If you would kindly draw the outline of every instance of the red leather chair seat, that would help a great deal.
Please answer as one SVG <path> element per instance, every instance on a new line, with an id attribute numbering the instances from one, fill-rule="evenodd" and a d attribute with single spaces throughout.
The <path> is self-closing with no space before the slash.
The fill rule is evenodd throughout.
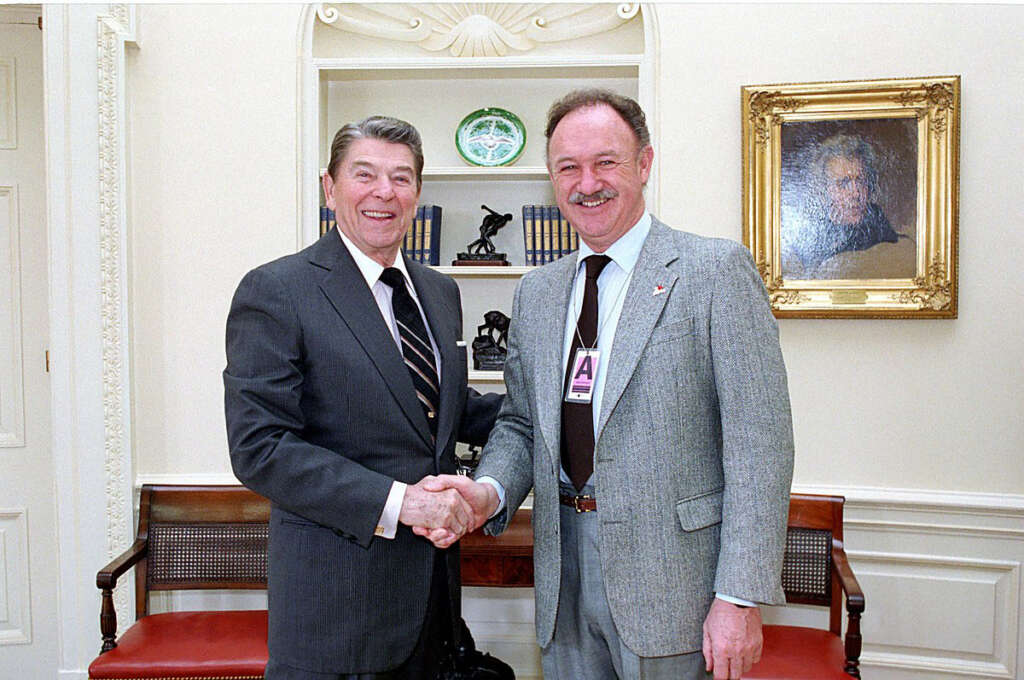
<path id="1" fill-rule="evenodd" d="M 790 626 L 764 625 L 763 630 L 764 640 L 762 658 L 748 673 L 743 674 L 744 679 L 777 680 L 850 680 L 851 676 L 844 672 L 845 652 L 842 640 L 827 630 Z"/>
<path id="2" fill-rule="evenodd" d="M 268 657 L 267 644 L 267 611 L 219 611 L 161 613 L 144 617 L 131 626 L 119 639 L 117 647 L 94 660 L 89 668 L 89 679 L 94 680 L 109 680 L 121 678 L 228 678 L 237 679 L 262 678 Z"/>

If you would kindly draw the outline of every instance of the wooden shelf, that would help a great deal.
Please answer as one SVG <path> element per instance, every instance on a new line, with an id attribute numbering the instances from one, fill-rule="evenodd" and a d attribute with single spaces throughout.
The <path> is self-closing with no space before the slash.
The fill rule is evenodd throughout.
<path id="1" fill-rule="evenodd" d="M 470 383 L 503 383 L 503 371 L 492 371 L 470 370 L 468 372 L 468 379 Z M 471 356 L 469 361 L 472 361 Z"/>
<path id="2" fill-rule="evenodd" d="M 434 269 L 440 272 L 456 278 L 472 278 L 481 277 L 485 278 L 506 277 L 520 277 L 537 267 L 533 266 L 435 266 Z"/>
<path id="3" fill-rule="evenodd" d="M 515 166 L 493 167 L 459 166 L 439 166 L 437 167 L 425 167 L 423 171 L 423 178 L 433 180 L 457 180 L 504 179 L 510 178 L 532 180 L 548 180 L 547 168 L 540 166 Z"/>
<path id="4" fill-rule="evenodd" d="M 423 168 L 422 177 L 426 180 L 480 180 L 501 179 L 548 180 L 548 173 L 546 168 L 542 166 L 516 166 L 494 167 L 459 166 L 428 166 Z M 321 178 L 326 172 L 326 166 L 318 170 Z"/>

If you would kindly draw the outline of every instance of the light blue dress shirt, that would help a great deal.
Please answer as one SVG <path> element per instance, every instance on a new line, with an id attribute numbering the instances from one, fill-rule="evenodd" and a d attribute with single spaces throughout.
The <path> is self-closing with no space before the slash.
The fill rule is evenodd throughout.
<path id="1" fill-rule="evenodd" d="M 592 400 L 593 424 L 595 435 L 602 405 L 606 374 L 617 328 L 629 284 L 642 247 L 651 228 L 651 216 L 645 212 L 638 222 L 604 252 L 612 260 L 603 269 L 597 280 L 598 290 L 598 323 L 597 348 L 599 352 L 597 373 Z M 586 275 L 585 258 L 596 253 L 581 240 L 577 260 L 576 276 L 574 280 L 566 319 L 563 343 L 562 363 L 563 371 L 568 362 L 573 336 L 582 306 Z M 560 469 L 560 481 L 571 483 L 564 467 Z"/>
<path id="2" fill-rule="evenodd" d="M 598 326 L 597 347 L 600 351 L 597 374 L 592 400 L 593 422 L 595 433 L 600 412 L 607 368 L 615 335 L 632 273 L 652 223 L 650 215 L 645 212 L 638 222 L 603 253 L 612 259 L 604 268 L 598 278 Z M 576 271 L 567 312 L 563 336 L 562 369 L 564 373 L 583 300 L 585 284 L 585 268 L 584 258 L 596 253 L 581 240 L 577 256 Z M 478 481 L 491 483 L 498 493 L 500 503 L 495 515 L 505 507 L 505 490 L 498 481 L 490 477 L 481 477 Z M 564 468 L 560 466 L 560 480 L 567 483 L 571 482 Z"/>

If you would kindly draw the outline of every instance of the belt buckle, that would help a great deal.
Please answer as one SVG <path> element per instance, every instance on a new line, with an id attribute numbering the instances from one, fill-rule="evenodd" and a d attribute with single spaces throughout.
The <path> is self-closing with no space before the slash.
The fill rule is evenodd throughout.
<path id="1" fill-rule="evenodd" d="M 573 506 L 577 514 L 586 512 L 590 511 L 582 507 L 581 502 L 587 500 L 592 500 L 594 496 L 588 495 L 574 495 L 573 498 Z"/>

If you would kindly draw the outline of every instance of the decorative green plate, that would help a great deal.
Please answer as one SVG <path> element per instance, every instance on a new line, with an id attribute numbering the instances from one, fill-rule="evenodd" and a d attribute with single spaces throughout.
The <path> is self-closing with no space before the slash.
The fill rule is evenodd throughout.
<path id="1" fill-rule="evenodd" d="M 468 164 L 480 166 L 502 166 L 511 164 L 517 160 L 525 147 L 526 139 L 525 126 L 515 114 L 500 108 L 483 108 L 469 114 L 460 123 L 456 131 L 455 139 L 458 152 Z"/>

